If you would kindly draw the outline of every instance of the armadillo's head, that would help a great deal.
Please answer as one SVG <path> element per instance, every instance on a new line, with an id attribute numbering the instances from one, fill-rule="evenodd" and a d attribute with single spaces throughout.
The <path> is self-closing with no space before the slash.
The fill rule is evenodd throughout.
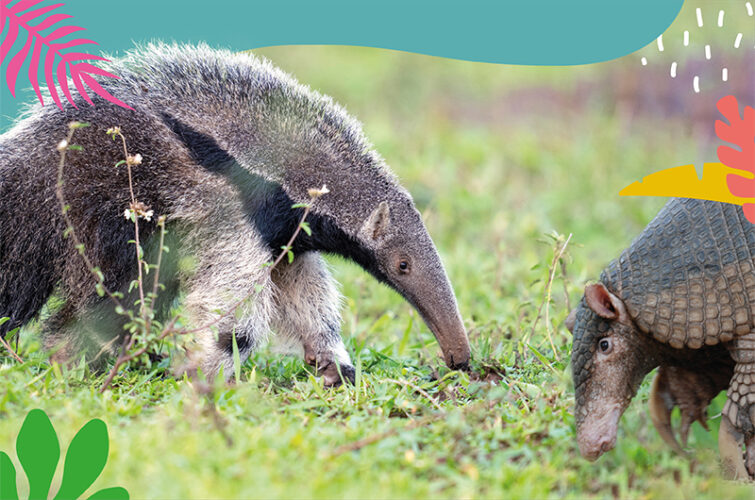
<path id="1" fill-rule="evenodd" d="M 467 369 L 470 356 L 470 349 L 466 333 L 451 284 L 447 276 L 437 251 L 408 193 L 395 192 L 390 200 L 379 202 L 361 227 L 358 237 L 371 254 L 368 262 L 361 262 L 371 273 L 401 294 L 420 314 L 440 344 L 447 366 L 457 369 Z"/>
<path id="2" fill-rule="evenodd" d="M 619 419 L 631 401 L 644 377 L 655 366 L 649 338 L 637 330 L 630 318 L 621 299 L 609 291 L 602 283 L 586 286 L 584 297 L 567 318 L 566 325 L 573 332 L 572 366 L 576 405 L 575 410 L 578 443 L 581 454 L 589 460 L 594 460 L 615 446 Z"/>

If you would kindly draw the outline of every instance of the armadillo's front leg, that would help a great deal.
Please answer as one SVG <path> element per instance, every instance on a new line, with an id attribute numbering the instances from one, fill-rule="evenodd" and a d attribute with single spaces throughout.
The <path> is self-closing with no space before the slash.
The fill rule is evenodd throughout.
<path id="1" fill-rule="evenodd" d="M 735 338 L 728 346 L 735 363 L 734 374 L 731 380 L 727 394 L 727 399 L 722 412 L 722 421 L 719 433 L 719 447 L 725 471 L 732 479 L 755 479 L 755 332 Z M 742 450 L 743 443 L 746 449 L 743 457 Z"/>
<path id="2" fill-rule="evenodd" d="M 692 361 L 683 365 L 661 365 L 654 380 L 649 403 L 651 419 L 662 438 L 677 452 L 683 453 L 683 448 L 687 446 L 687 438 L 691 425 L 697 420 L 707 431 L 707 408 L 712 400 L 722 391 L 727 389 L 733 374 L 733 362 L 728 352 L 722 348 L 720 352 L 708 353 L 704 359 Z M 671 413 L 675 407 L 679 407 L 681 415 L 681 424 L 679 430 L 681 445 L 677 442 L 671 424 Z"/>
<path id="3" fill-rule="evenodd" d="M 674 366 L 666 366 L 662 365 L 658 370 L 653 383 L 649 404 L 652 422 L 663 439 L 677 452 L 683 453 L 683 447 L 686 447 L 688 434 L 691 424 L 697 420 L 707 430 L 707 421 L 706 411 L 711 399 L 727 386 L 716 388 L 706 373 L 701 373 Z M 671 423 L 671 412 L 677 405 L 680 409 L 682 420 L 679 431 L 681 442 L 681 447 L 675 438 Z"/>

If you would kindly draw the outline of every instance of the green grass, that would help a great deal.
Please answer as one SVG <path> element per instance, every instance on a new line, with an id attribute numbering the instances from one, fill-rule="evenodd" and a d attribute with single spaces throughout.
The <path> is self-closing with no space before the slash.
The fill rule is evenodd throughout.
<path id="1" fill-rule="evenodd" d="M 674 86 L 684 108 L 676 113 L 655 111 L 655 99 L 669 99 L 667 64 L 641 68 L 638 55 L 587 67 L 559 68 L 510 67 L 468 63 L 388 51 L 342 47 L 286 47 L 258 51 L 300 79 L 341 102 L 364 123 L 367 134 L 415 198 L 446 265 L 471 337 L 474 359 L 471 373 L 449 372 L 442 364 L 436 342 L 409 305 L 355 266 L 336 259 L 332 261 L 344 294 L 343 335 L 359 372 L 357 386 L 325 391 L 300 360 L 261 351 L 242 367 L 241 383 L 198 392 L 190 382 L 172 378 L 161 369 L 124 371 L 104 395 L 97 392 L 104 377 L 48 364 L 37 348 L 34 324 L 22 331 L 22 365 L 0 357 L 0 448 L 13 454 L 15 437 L 28 410 L 41 407 L 49 414 L 64 447 L 89 418 L 101 418 L 110 426 L 110 461 L 91 491 L 116 484 L 125 486 L 134 498 L 285 497 L 308 498 L 531 497 L 752 498 L 751 487 L 721 480 L 717 462 L 717 418 L 711 419 L 711 434 L 694 424 L 691 439 L 692 459 L 673 455 L 652 427 L 647 413 L 648 379 L 621 421 L 617 448 L 592 464 L 580 458 L 575 441 L 569 361 L 570 336 L 561 325 L 567 313 L 564 286 L 573 305 L 584 286 L 643 229 L 665 200 L 618 197 L 618 190 L 653 171 L 701 160 L 716 161 L 711 121 L 687 110 L 703 108 L 714 117 L 713 99 Z M 555 234 L 572 236 L 568 249 L 567 282 L 557 273 L 547 324 L 544 317 L 532 328 L 544 295 Z M 677 21 L 678 29 L 694 25 L 693 8 L 688 6 Z M 715 416 L 723 402 L 718 398 L 710 412 Z M 19 470 L 20 490 L 27 488 Z M 657 85 L 641 85 L 652 77 Z M 652 45 L 640 53 L 653 54 Z"/>

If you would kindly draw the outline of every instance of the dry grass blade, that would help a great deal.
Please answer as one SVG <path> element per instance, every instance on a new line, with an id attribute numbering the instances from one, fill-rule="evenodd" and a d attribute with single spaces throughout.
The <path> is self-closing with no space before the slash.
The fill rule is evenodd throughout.
<path id="1" fill-rule="evenodd" d="M 10 355 L 20 363 L 21 363 L 25 362 L 23 360 L 14 350 L 2 336 L 0 336 L 0 344 L 1 342 L 3 346 L 10 354 Z"/>
<path id="2" fill-rule="evenodd" d="M 410 382 L 396 379 L 387 379 L 385 381 L 403 386 L 414 390 L 420 394 L 424 397 L 439 411 L 443 411 L 443 409 L 432 396 L 423 389 L 416 385 Z"/>
<path id="3" fill-rule="evenodd" d="M 534 334 L 539 321 L 542 315 L 543 309 L 545 307 L 545 318 L 547 338 L 550 344 L 557 361 L 560 361 L 552 336 L 550 325 L 549 308 L 552 296 L 552 286 L 556 271 L 566 249 L 572 237 L 571 232 L 563 244 L 557 242 L 554 251 L 554 256 L 549 267 L 548 279 L 546 283 L 544 296 L 538 308 L 537 314 L 530 332 L 528 338 Z"/>

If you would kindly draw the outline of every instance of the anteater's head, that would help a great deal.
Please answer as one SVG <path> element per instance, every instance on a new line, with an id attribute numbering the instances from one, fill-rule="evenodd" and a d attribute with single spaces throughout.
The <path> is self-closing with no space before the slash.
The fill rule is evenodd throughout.
<path id="1" fill-rule="evenodd" d="M 420 314 L 440 344 L 447 365 L 452 368 L 466 369 L 470 358 L 470 349 L 465 329 L 457 305 L 454 293 L 437 251 L 417 210 L 407 192 L 393 191 L 391 198 L 379 202 L 364 221 L 358 233 L 359 244 L 367 249 L 370 255 L 369 261 L 363 264 L 371 273 L 401 294 Z"/>
<path id="2" fill-rule="evenodd" d="M 615 445 L 619 420 L 633 397 L 646 374 L 657 364 L 651 338 L 636 329 L 622 300 L 606 288 L 602 283 L 587 285 L 583 298 L 566 320 L 566 325 L 573 334 L 572 365 L 576 404 L 575 411 L 578 444 L 581 454 L 589 460 L 595 460 Z"/>

